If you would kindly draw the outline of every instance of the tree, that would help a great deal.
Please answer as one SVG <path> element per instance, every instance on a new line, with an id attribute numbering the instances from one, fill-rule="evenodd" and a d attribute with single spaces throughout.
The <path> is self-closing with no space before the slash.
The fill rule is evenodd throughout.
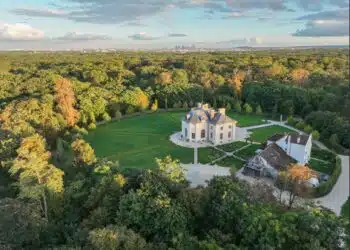
<path id="1" fill-rule="evenodd" d="M 312 138 L 315 140 L 319 140 L 320 138 L 320 134 L 317 130 L 313 130 L 312 133 Z"/>
<path id="2" fill-rule="evenodd" d="M 116 111 L 115 115 L 115 119 L 118 121 L 120 121 L 122 117 L 122 115 L 120 111 L 118 111 L 120 110 Z"/>
<path id="3" fill-rule="evenodd" d="M 173 71 L 172 76 L 172 81 L 174 84 L 183 85 L 187 85 L 188 83 L 188 76 L 186 71 L 181 69 L 177 69 Z"/>
<path id="4" fill-rule="evenodd" d="M 156 111 L 158 110 L 158 101 L 157 98 L 151 106 L 151 111 L 155 112 Z"/>
<path id="5" fill-rule="evenodd" d="M 230 111 L 231 109 L 231 104 L 229 102 L 226 106 L 226 111 Z"/>
<path id="6" fill-rule="evenodd" d="M 67 80 L 63 78 L 59 78 L 56 82 L 55 88 L 56 94 L 56 100 L 58 108 L 60 112 L 63 116 L 67 122 L 67 124 L 71 127 L 73 127 L 79 118 L 79 113 L 74 107 L 76 101 L 74 96 L 74 92 L 72 88 L 71 83 Z"/>
<path id="7" fill-rule="evenodd" d="M 259 104 L 256 108 L 255 114 L 256 113 L 258 115 L 262 115 L 263 114 L 262 109 L 260 105 Z"/>
<path id="8" fill-rule="evenodd" d="M 246 77 L 246 73 L 243 71 L 239 71 L 233 75 L 232 79 L 230 79 L 230 83 L 233 87 L 237 94 L 240 95 L 242 89 L 243 83 Z"/>
<path id="9" fill-rule="evenodd" d="M 186 101 L 185 100 L 182 106 L 182 108 L 187 109 L 188 109 L 188 105 Z"/>
<path id="10" fill-rule="evenodd" d="M 296 69 L 292 71 L 291 71 L 290 75 L 291 75 L 293 81 L 300 85 L 306 82 L 308 79 L 310 73 L 307 70 L 299 68 L 300 69 Z"/>
<path id="11" fill-rule="evenodd" d="M 14 176 L 18 176 L 20 192 L 20 197 L 33 199 L 38 201 L 40 205 L 45 218 L 48 219 L 48 201 L 47 199 L 48 195 L 54 195 L 63 192 L 63 178 L 64 172 L 48 162 L 52 154 L 46 151 L 46 146 L 44 138 L 37 134 L 35 134 L 22 140 L 20 148 L 16 151 L 18 155 L 14 161 L 12 166 L 9 171 Z"/>
<path id="12" fill-rule="evenodd" d="M 14 199 L 6 198 L 4 199 L 0 199 L 0 244 L 2 249 L 22 249 L 23 246 L 30 246 L 38 248 L 40 244 L 40 235 L 41 231 L 45 228 L 46 222 L 44 218 L 42 218 L 40 208 L 35 204 L 31 202 L 26 202 L 19 199 Z M 7 244 L 10 248 L 5 248 Z"/>
<path id="13" fill-rule="evenodd" d="M 155 78 L 155 82 L 156 84 L 165 85 L 170 84 L 172 81 L 172 77 L 171 73 L 167 72 L 162 72 Z"/>
<path id="14" fill-rule="evenodd" d="M 81 139 L 77 139 L 72 143 L 72 147 L 74 158 L 74 162 L 75 166 L 84 165 L 91 165 L 95 163 L 96 161 L 96 157 L 93 149 L 85 140 Z"/>
<path id="15" fill-rule="evenodd" d="M 157 167 L 160 174 L 164 176 L 170 180 L 171 181 L 177 183 L 184 182 L 185 180 L 184 170 L 181 166 L 179 161 L 177 160 L 172 160 L 171 156 L 167 156 L 163 159 L 156 158 Z"/>
<path id="16" fill-rule="evenodd" d="M 338 135 L 336 134 L 332 134 L 330 138 L 329 139 L 330 142 L 332 146 L 337 146 L 339 143 Z"/>
<path id="17" fill-rule="evenodd" d="M 133 231 L 124 227 L 120 227 L 115 225 L 111 225 L 104 228 L 95 229 L 89 233 L 89 240 L 92 246 L 97 249 L 104 250 L 139 250 L 147 248 L 147 244 L 145 240 L 139 235 Z"/>
<path id="18" fill-rule="evenodd" d="M 295 124 L 296 128 L 300 129 L 304 129 L 305 125 L 306 124 L 302 121 L 299 121 L 296 125 Z"/>
<path id="19" fill-rule="evenodd" d="M 282 114 L 290 116 L 294 114 L 294 102 L 291 100 L 287 100 L 283 102 L 280 107 L 280 110 Z"/>
<path id="20" fill-rule="evenodd" d="M 251 106 L 247 103 L 245 103 L 243 107 L 245 113 L 250 114 L 251 114 L 253 110 Z"/>
<path id="21" fill-rule="evenodd" d="M 313 129 L 310 125 L 306 125 L 304 128 L 304 132 L 308 133 L 309 135 L 313 130 Z"/>
<path id="22" fill-rule="evenodd" d="M 242 112 L 242 110 L 241 105 L 239 101 L 236 101 L 234 106 L 234 110 L 238 113 Z"/>

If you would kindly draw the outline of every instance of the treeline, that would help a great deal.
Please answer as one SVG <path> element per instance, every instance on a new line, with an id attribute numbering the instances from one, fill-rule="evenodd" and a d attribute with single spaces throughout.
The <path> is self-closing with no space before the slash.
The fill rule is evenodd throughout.
<path id="1" fill-rule="evenodd" d="M 282 52 L 227 53 L 199 53 L 183 54 L 161 53 L 98 53 L 94 54 L 70 53 L 16 53 L 0 54 L 0 107 L 3 113 L 17 111 L 13 118 L 16 122 L 35 118 L 33 122 L 42 127 L 41 117 L 51 117 L 53 121 L 47 121 L 50 130 L 56 131 L 65 126 L 56 115 L 58 109 L 54 97 L 56 79 L 64 78 L 70 81 L 74 92 L 74 104 L 79 114 L 78 126 L 94 128 L 97 120 L 106 120 L 146 109 L 190 107 L 201 101 L 209 102 L 215 107 L 225 106 L 240 111 L 245 104 L 253 110 L 260 110 L 266 113 L 281 114 L 288 116 L 297 116 L 305 118 L 314 111 L 332 111 L 332 117 L 337 117 L 334 125 L 330 126 L 327 120 L 330 115 L 319 118 L 326 123 L 314 125 L 321 135 L 321 139 L 327 141 L 333 135 L 338 138 L 338 144 L 349 149 L 349 122 L 350 116 L 349 59 L 348 50 L 306 50 L 297 52 L 288 51 Z M 26 112 L 32 114 L 27 117 Z M 5 127 L 11 129 L 11 125 Z"/>
<path id="2" fill-rule="evenodd" d="M 239 111 L 302 117 L 309 126 L 319 131 L 322 139 L 349 148 L 349 119 L 348 50 L 313 50 L 299 52 L 253 53 L 197 53 L 184 55 L 161 53 L 112 53 L 108 54 L 52 53 L 10 53 L 0 54 L 0 168 L 0 248 L 12 249 L 230 249 L 340 249 L 349 245 L 349 225 L 346 219 L 336 217 L 332 212 L 314 207 L 294 209 L 289 209 L 275 200 L 270 190 L 266 187 L 248 185 L 232 178 L 217 178 L 210 182 L 208 188 L 190 189 L 177 162 L 169 158 L 158 160 L 156 169 L 147 171 L 125 170 L 116 163 L 96 158 L 90 145 L 81 139 L 81 135 L 96 127 L 97 121 L 119 119 L 124 115 L 149 109 L 189 107 L 200 101 L 210 102 L 214 107 L 224 106 Z"/>

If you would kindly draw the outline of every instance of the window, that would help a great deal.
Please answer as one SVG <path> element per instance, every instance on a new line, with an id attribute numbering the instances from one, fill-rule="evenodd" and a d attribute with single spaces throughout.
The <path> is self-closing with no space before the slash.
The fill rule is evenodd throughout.
<path id="1" fill-rule="evenodd" d="M 205 130 L 203 130 L 205 129 L 201 130 L 201 138 L 205 138 Z"/>
<path id="2" fill-rule="evenodd" d="M 223 126 L 221 126 L 221 130 L 223 130 Z"/>
<path id="3" fill-rule="evenodd" d="M 232 129 L 232 126 L 230 124 L 229 129 Z"/>
<path id="4" fill-rule="evenodd" d="M 231 138 L 231 132 L 228 132 L 228 138 Z"/>
<path id="5" fill-rule="evenodd" d="M 186 127 L 185 129 L 185 135 L 186 139 L 188 135 L 188 131 Z"/>
<path id="6" fill-rule="evenodd" d="M 195 139 L 195 133 L 192 133 L 192 139 Z"/>
<path id="7" fill-rule="evenodd" d="M 223 138 L 223 133 L 220 133 L 220 140 L 224 139 Z"/>
<path id="8" fill-rule="evenodd" d="M 213 136 L 213 133 L 210 133 L 210 137 L 212 140 Z"/>

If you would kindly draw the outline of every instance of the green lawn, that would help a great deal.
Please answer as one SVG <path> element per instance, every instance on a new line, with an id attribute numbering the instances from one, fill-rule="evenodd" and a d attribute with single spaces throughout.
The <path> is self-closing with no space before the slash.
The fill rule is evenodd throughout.
<path id="1" fill-rule="evenodd" d="M 350 219 L 350 196 L 348 199 L 343 205 L 341 209 L 341 214 L 342 216 Z"/>
<path id="2" fill-rule="evenodd" d="M 256 155 L 256 151 L 261 148 L 261 145 L 255 144 L 253 144 L 248 147 L 242 150 L 237 152 L 238 153 L 234 154 L 242 158 L 247 160 L 251 157 L 255 155 Z"/>
<path id="3" fill-rule="evenodd" d="M 285 133 L 294 132 L 287 128 L 276 125 L 275 125 L 273 126 L 272 126 L 261 128 L 251 130 L 252 134 L 251 135 L 252 140 L 258 142 L 262 143 L 266 141 L 268 137 L 269 137 L 277 133 Z"/>
<path id="4" fill-rule="evenodd" d="M 327 173 L 325 174 L 331 175 L 333 173 L 335 164 L 334 164 L 330 162 L 324 162 L 318 161 L 314 159 L 310 159 L 309 163 L 308 164 L 310 167 L 312 169 L 322 173 Z"/>
<path id="5" fill-rule="evenodd" d="M 225 151 L 226 152 L 232 152 L 247 145 L 248 145 L 248 143 L 240 141 L 238 141 L 228 144 L 218 146 L 218 148 L 219 148 Z"/>
<path id="6" fill-rule="evenodd" d="M 158 113 L 128 118 L 120 121 L 115 121 L 101 125 L 95 130 L 90 130 L 88 135 L 84 139 L 90 143 L 95 150 L 97 156 L 120 162 L 121 167 L 151 168 L 155 166 L 154 157 L 162 158 L 170 154 L 174 158 L 179 160 L 184 163 L 189 163 L 193 162 L 193 149 L 184 148 L 175 145 L 169 141 L 169 136 L 173 133 L 181 130 L 181 120 L 185 113 L 183 112 L 169 112 L 167 113 Z M 231 112 L 229 114 L 233 119 L 237 119 L 240 125 L 246 125 L 261 124 L 263 118 L 259 116 L 238 114 Z M 199 151 L 199 162 L 205 164 L 210 162 L 218 157 L 223 156 L 221 152 L 208 148 L 201 148 Z"/>
<path id="7" fill-rule="evenodd" d="M 263 124 L 266 122 L 263 122 L 264 118 L 263 116 L 253 115 L 249 115 L 238 113 L 231 111 L 226 114 L 229 116 L 229 117 L 237 121 L 237 126 L 242 127 L 252 126 L 257 125 Z"/>
<path id="8" fill-rule="evenodd" d="M 216 163 L 215 164 L 219 166 L 235 168 L 237 170 L 241 169 L 245 163 L 245 162 L 240 160 L 233 157 L 227 157 Z"/>

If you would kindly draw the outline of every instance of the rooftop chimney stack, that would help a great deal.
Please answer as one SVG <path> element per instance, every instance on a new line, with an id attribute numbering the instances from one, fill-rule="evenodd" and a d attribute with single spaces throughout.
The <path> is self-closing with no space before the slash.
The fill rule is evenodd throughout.
<path id="1" fill-rule="evenodd" d="M 202 103 L 200 102 L 197 103 L 197 108 L 202 108 Z"/>
<path id="2" fill-rule="evenodd" d="M 218 111 L 220 114 L 225 115 L 225 108 L 219 108 Z"/>

